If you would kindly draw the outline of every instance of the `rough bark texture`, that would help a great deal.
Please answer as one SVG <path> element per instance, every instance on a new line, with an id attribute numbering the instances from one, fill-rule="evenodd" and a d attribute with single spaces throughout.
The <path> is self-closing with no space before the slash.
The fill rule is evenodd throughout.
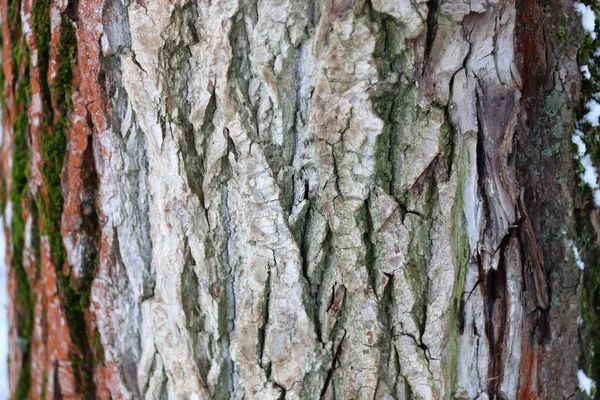
<path id="1" fill-rule="evenodd" d="M 571 151 L 572 110 L 579 102 L 578 48 L 580 27 L 571 0 L 429 0 L 222 0 L 218 1 L 182 0 L 0 0 L 3 52 L 2 193 L 10 260 L 10 382 L 14 398 L 191 399 L 561 399 L 577 397 L 581 273 L 573 259 L 575 177 Z"/>

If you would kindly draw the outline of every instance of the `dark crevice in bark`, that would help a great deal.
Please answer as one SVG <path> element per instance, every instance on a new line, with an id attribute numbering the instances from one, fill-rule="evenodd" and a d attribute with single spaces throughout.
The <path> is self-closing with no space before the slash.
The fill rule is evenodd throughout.
<path id="1" fill-rule="evenodd" d="M 468 292 L 463 292 L 460 299 L 460 303 L 459 308 L 457 314 L 457 318 L 458 330 L 461 335 L 464 333 L 465 323 L 465 309 L 466 305 L 474 291 L 479 285 L 481 281 L 478 279 L 476 283 L 472 289 L 468 293 L 466 300 L 464 296 Z M 475 332 L 475 336 L 477 336 L 477 331 L 475 325 L 473 327 Z"/>
<path id="2" fill-rule="evenodd" d="M 538 246 L 535 232 L 528 214 L 524 207 L 523 200 L 519 199 L 519 206 L 521 218 L 518 224 L 519 240 L 522 249 L 522 253 L 528 266 L 528 272 L 532 277 L 536 295 L 537 307 L 543 311 L 547 310 L 550 304 L 549 299 L 549 288 L 547 284 L 546 274 L 542 252 Z"/>
<path id="3" fill-rule="evenodd" d="M 194 358 L 203 381 L 205 383 L 211 366 L 211 360 L 202 351 L 202 345 L 199 337 L 205 328 L 205 316 L 200 306 L 198 295 L 200 287 L 198 277 L 195 271 L 196 264 L 191 252 L 190 246 L 186 243 L 184 247 L 186 250 L 184 257 L 184 264 L 181 276 L 181 303 L 186 319 L 186 327 L 193 340 L 193 349 Z"/>
<path id="4" fill-rule="evenodd" d="M 364 202 L 362 208 L 362 218 L 360 218 L 358 226 L 361 226 L 363 233 L 362 238 L 365 248 L 365 265 L 369 278 L 369 283 L 374 294 L 378 298 L 377 287 L 376 254 L 377 243 L 376 242 L 376 234 L 373 223 L 373 219 L 371 213 L 371 194 L 370 194 Z"/>
<path id="5" fill-rule="evenodd" d="M 438 21 L 437 22 L 438 15 L 438 11 L 440 0 L 429 0 L 427 4 L 429 9 L 427 17 L 427 31 L 425 43 L 424 58 L 424 65 L 423 72 L 425 71 L 433 45 L 436 34 Z"/>
<path id="6" fill-rule="evenodd" d="M 98 245 L 100 241 L 100 224 L 96 204 L 99 182 L 99 178 L 95 166 L 95 161 L 93 143 L 93 134 L 90 134 L 87 139 L 87 144 L 84 153 L 82 169 L 83 189 L 81 196 L 81 202 L 80 211 L 83 218 L 79 229 L 82 234 L 83 250 L 83 256 L 81 268 L 82 278 L 91 280 L 94 276 L 98 254 Z M 87 120 L 91 132 L 95 131 L 94 128 L 89 110 Z"/>
<path id="7" fill-rule="evenodd" d="M 327 312 L 338 313 L 341 309 L 346 292 L 346 289 L 344 285 L 338 285 L 335 283 L 332 289 L 331 299 L 327 309 L 326 310 Z"/>
<path id="8" fill-rule="evenodd" d="M 443 157 L 443 165 L 446 172 L 445 176 L 443 177 L 443 181 L 446 182 L 451 178 L 453 170 L 456 148 L 456 137 L 457 131 L 452 123 L 448 106 L 444 107 L 444 124 L 442 127 L 442 133 L 445 137 L 441 137 L 441 149 Z M 453 75 L 450 81 L 450 88 L 452 88 L 455 74 Z M 450 97 L 452 92 L 450 89 Z"/>
<path id="9" fill-rule="evenodd" d="M 485 323 L 485 332 L 489 348 L 488 376 L 487 387 L 487 393 L 492 400 L 504 398 L 500 391 L 500 387 L 504 377 L 505 353 L 508 318 L 508 302 L 506 266 L 504 257 L 504 253 L 508 240 L 502 242 L 500 250 L 500 258 L 497 270 L 491 269 L 486 272 L 479 258 L 479 273 L 481 285 L 482 296 L 484 301 Z M 515 234 L 510 234 L 511 237 Z"/>
<path id="10" fill-rule="evenodd" d="M 333 388 L 332 382 L 335 372 L 338 368 L 339 360 L 346 339 L 347 333 L 345 329 L 344 330 L 343 335 L 340 341 L 335 350 L 331 363 L 320 397 L 321 400 L 325 400 L 329 387 L 332 386 Z"/>
<path id="11" fill-rule="evenodd" d="M 309 243 L 308 230 L 312 215 L 312 204 L 309 198 L 309 181 L 304 178 L 304 192 L 302 201 L 307 201 L 308 203 L 304 216 L 301 217 L 301 226 L 298 234 L 295 235 L 298 245 L 302 264 L 302 274 L 309 287 L 312 283 L 311 277 L 309 275 L 308 247 Z"/>
<path id="12" fill-rule="evenodd" d="M 378 304 L 378 318 L 383 327 L 381 336 L 377 344 L 381 352 L 380 362 L 378 367 L 380 375 L 389 388 L 396 388 L 398 378 L 400 371 L 400 365 L 397 352 L 393 343 L 394 334 L 393 330 L 394 308 L 393 310 L 394 298 L 394 280 L 395 278 L 393 274 L 384 274 L 387 281 L 380 296 Z M 392 366 L 391 371 L 389 366 Z"/>
<path id="13" fill-rule="evenodd" d="M 250 81 L 252 77 L 251 66 L 249 57 L 250 51 L 249 37 L 244 16 L 252 13 L 244 7 L 252 7 L 251 2 L 250 5 L 242 5 L 235 14 L 231 18 L 232 24 L 229 35 L 229 42 L 232 48 L 232 58 L 228 72 L 228 81 L 231 86 L 231 93 L 241 93 L 242 98 L 233 99 L 238 103 L 244 104 L 244 107 L 238 107 L 238 111 L 242 112 L 241 119 L 250 139 L 254 143 L 260 143 L 259 130 L 258 106 L 252 100 L 250 93 Z"/>
<path id="14" fill-rule="evenodd" d="M 231 249 L 232 244 L 232 229 L 229 200 L 228 185 L 225 185 L 223 189 L 223 199 L 222 220 L 224 224 L 226 233 L 225 245 L 222 254 L 222 263 L 228 271 L 224 271 L 221 281 L 225 288 L 225 298 L 219 302 L 219 340 L 222 350 L 225 354 L 229 354 L 232 333 L 235 327 L 236 308 L 235 285 L 235 263 L 232 259 Z M 236 383 L 236 377 L 235 366 L 231 358 L 227 358 L 223 364 L 219 380 L 219 388 L 215 388 L 215 393 L 220 392 L 224 395 L 230 396 L 235 391 Z"/>
<path id="15" fill-rule="evenodd" d="M 306 93 L 302 93 L 303 88 L 302 83 L 306 78 L 303 63 L 304 63 L 303 54 L 308 44 L 308 39 L 298 45 L 295 49 L 293 72 L 293 87 L 294 99 L 293 122 L 291 128 L 291 143 L 289 147 L 289 165 L 294 165 L 295 158 L 297 154 L 299 141 L 303 138 L 305 130 L 305 126 L 307 118 L 307 114 L 308 98 L 306 98 Z"/>
<path id="16" fill-rule="evenodd" d="M 284 400 L 286 397 L 287 390 L 282 386 L 274 382 L 273 383 L 274 387 L 278 389 L 280 392 L 280 396 L 279 394 L 278 400 Z"/>
<path id="17" fill-rule="evenodd" d="M 495 251 L 499 256 L 497 270 L 493 269 L 485 270 L 494 254 L 488 254 L 484 249 L 477 254 L 480 287 L 483 299 L 485 331 L 488 344 L 488 375 L 486 392 L 491 399 L 504 399 L 504 395 L 500 391 L 504 373 L 506 339 L 508 318 L 508 299 L 504 253 L 509 238 L 513 236 L 515 232 L 511 232 L 503 238 L 499 246 Z M 490 207 L 492 200 L 488 198 L 487 185 L 491 179 L 489 175 L 497 172 L 489 171 L 490 165 L 489 156 L 486 151 L 486 142 L 494 139 L 489 137 L 491 133 L 485 131 L 486 105 L 482 83 L 477 76 L 476 98 L 478 130 L 477 134 L 476 159 L 478 178 L 478 190 L 481 194 L 482 208 L 486 229 L 484 244 L 494 240 L 495 215 Z"/>
<path id="18" fill-rule="evenodd" d="M 434 178 L 437 166 L 440 160 L 440 153 L 438 153 L 431 162 L 427 165 L 423 171 L 416 179 L 410 188 L 410 191 L 418 192 Z"/>
<path id="19" fill-rule="evenodd" d="M 333 253 L 332 245 L 333 233 L 327 224 L 326 228 L 327 230 L 325 240 L 323 243 L 322 249 L 324 256 L 320 264 L 316 266 L 313 272 L 314 279 L 313 277 L 310 287 L 311 289 L 309 294 L 311 299 L 312 307 L 308 307 L 307 310 L 309 317 L 313 321 L 318 341 L 324 345 L 330 339 L 327 337 L 323 337 L 323 331 L 322 322 L 320 317 L 321 299 L 327 298 L 326 291 L 330 289 L 324 285 L 323 286 L 326 271 L 331 268 Z"/>
<path id="20" fill-rule="evenodd" d="M 339 196 L 343 199 L 344 197 L 339 184 L 339 169 L 336 154 L 336 148 L 332 145 L 328 143 L 327 145 L 330 149 L 332 158 L 333 172 L 334 178 L 334 183 L 338 196 Z M 335 200 L 334 198 L 334 202 L 335 204 Z"/>
<path id="21" fill-rule="evenodd" d="M 491 217 L 488 204 L 488 200 L 485 188 L 486 170 L 486 160 L 487 156 L 484 147 L 484 139 L 483 124 L 481 112 L 482 106 L 483 108 L 480 92 L 480 85 L 478 77 L 477 80 L 476 96 L 477 112 L 477 123 L 478 129 L 477 134 L 476 157 L 477 175 L 478 181 L 477 183 L 478 191 L 481 195 L 482 205 L 482 210 L 484 214 L 484 221 L 489 221 Z"/>
<path id="22" fill-rule="evenodd" d="M 261 324 L 258 329 L 258 347 L 259 363 L 264 370 L 265 368 L 267 379 L 270 375 L 270 361 L 264 359 L 264 353 L 266 341 L 266 333 L 269 322 L 269 311 L 271 291 L 271 269 L 276 267 L 276 259 L 274 255 L 273 258 L 274 266 L 268 266 L 268 271 L 263 294 L 264 298 L 263 302 L 262 313 L 263 319 Z"/>

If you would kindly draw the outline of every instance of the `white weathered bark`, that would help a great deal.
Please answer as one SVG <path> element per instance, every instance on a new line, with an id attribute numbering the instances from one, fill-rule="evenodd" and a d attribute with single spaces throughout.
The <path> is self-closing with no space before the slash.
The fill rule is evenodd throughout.
<path id="1" fill-rule="evenodd" d="M 541 67 L 540 58 L 524 62 L 521 44 L 538 35 L 518 31 L 540 9 L 505 0 L 463 2 L 386 0 L 132 1 L 101 1 L 102 19 L 80 13 L 80 30 L 94 26 L 94 37 L 78 36 L 78 58 L 90 46 L 99 45 L 93 83 L 104 93 L 105 115 L 92 111 L 93 151 L 98 178 L 99 258 L 92 283 L 89 328 L 97 331 L 104 357 L 92 367 L 99 397 L 125 398 L 248 399 L 490 399 L 565 398 L 576 392 L 576 327 L 578 285 L 551 286 L 550 270 L 573 282 L 579 279 L 568 238 L 550 242 L 549 232 L 573 218 L 564 208 L 546 226 L 535 199 L 546 183 L 522 175 L 527 164 L 518 153 L 530 145 L 540 161 L 542 149 L 535 141 L 551 128 L 535 121 L 546 113 L 544 98 L 552 88 L 561 99 L 548 124 L 567 127 L 578 87 L 576 48 L 556 50 L 549 55 L 557 72 L 556 81 L 530 82 L 532 69 Z M 74 241 L 65 251 L 77 279 L 87 272 L 78 263 L 86 243 Z M 570 161 L 568 139 L 556 153 Z M 569 0 L 554 0 L 553 5 L 573 8 Z M 542 46 L 558 46 L 554 37 L 544 38 Z M 572 190 L 572 181 L 559 187 L 563 194 Z M 566 163 L 559 169 L 573 176 L 572 166 Z M 559 13 L 543 17 L 556 23 Z"/>

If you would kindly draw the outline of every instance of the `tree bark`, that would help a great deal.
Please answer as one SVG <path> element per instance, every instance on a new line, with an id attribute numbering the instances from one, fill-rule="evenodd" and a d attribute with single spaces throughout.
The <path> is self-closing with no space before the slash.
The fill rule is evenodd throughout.
<path id="1" fill-rule="evenodd" d="M 581 275 L 573 255 L 575 175 L 571 145 L 572 109 L 579 103 L 578 49 L 581 29 L 571 0 L 532 1 L 282 0 L 241 1 L 1 0 L 3 57 L 2 164 L 4 210 L 9 249 L 10 384 L 13 398 L 192 399 L 560 399 L 577 397 L 578 358 L 582 348 L 578 325 Z"/>

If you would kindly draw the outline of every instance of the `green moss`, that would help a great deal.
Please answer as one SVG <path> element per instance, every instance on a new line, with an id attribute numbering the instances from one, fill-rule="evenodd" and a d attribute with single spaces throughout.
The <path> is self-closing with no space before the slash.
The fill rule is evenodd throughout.
<path id="1" fill-rule="evenodd" d="M 43 379 L 41 396 L 41 400 L 46 400 L 46 394 L 48 386 L 48 383 L 46 375 L 45 377 L 44 375 Z"/>
<path id="2" fill-rule="evenodd" d="M 404 27 L 396 20 L 384 14 L 380 14 L 371 8 L 370 2 L 358 2 L 355 7 L 355 15 L 369 18 L 373 24 L 381 27 L 377 39 L 373 55 L 380 83 L 371 98 L 374 113 L 384 122 L 381 134 L 377 137 L 375 145 L 375 184 L 390 193 L 394 192 L 393 186 L 395 173 L 393 160 L 397 155 L 399 148 L 398 138 L 401 134 L 401 129 L 406 123 L 404 117 L 415 104 L 413 87 L 404 83 L 403 76 L 410 76 L 413 58 L 412 49 L 404 46 Z"/>
<path id="3" fill-rule="evenodd" d="M 455 200 L 451 212 L 452 217 L 451 246 L 454 257 L 455 270 L 454 301 L 450 317 L 449 340 L 449 356 L 445 363 L 445 368 L 449 377 L 449 388 L 447 388 L 447 393 L 455 393 L 457 388 L 458 354 L 459 345 L 458 341 L 460 332 L 459 319 L 463 318 L 462 313 L 462 304 L 468 265 L 470 258 L 470 248 L 468 234 L 466 229 L 467 223 L 464 214 L 464 201 L 463 194 L 467 175 L 469 167 L 464 160 L 468 159 L 463 153 L 459 159 L 462 160 L 457 171 L 458 175 Z"/>
<path id="4" fill-rule="evenodd" d="M 91 351 L 85 323 L 85 312 L 89 306 L 92 278 L 77 281 L 63 273 L 64 253 L 61 230 L 61 221 L 63 205 L 61 178 L 63 165 L 66 153 L 66 135 L 73 106 L 71 98 L 73 93 L 73 65 L 76 52 L 76 33 L 74 27 L 63 14 L 60 29 L 60 40 L 57 46 L 57 74 L 49 88 L 51 104 L 46 104 L 54 111 L 52 121 L 45 119 L 42 125 L 45 132 L 40 138 L 40 145 L 42 156 L 42 165 L 41 170 L 48 192 L 48 197 L 37 199 L 46 234 L 50 243 L 52 259 L 57 268 L 57 273 L 65 315 L 73 342 L 79 348 L 83 358 L 73 356 L 74 365 L 82 366 L 78 370 L 80 375 L 78 384 L 84 396 L 91 396 L 94 390 L 94 385 L 88 372 L 92 368 Z M 36 18 L 37 24 L 43 35 L 49 37 L 46 32 L 48 21 L 45 15 L 49 11 L 46 3 L 39 5 L 39 14 Z M 47 62 L 47 58 L 43 55 L 40 61 Z"/>
<path id="5" fill-rule="evenodd" d="M 407 249 L 406 263 L 404 267 L 404 272 L 407 282 L 410 286 L 415 298 L 411 313 L 415 323 L 419 328 L 421 336 L 424 333 L 426 320 L 426 312 L 427 306 L 426 302 L 429 283 L 429 278 L 427 274 L 427 270 L 431 261 L 432 251 L 431 231 L 433 218 L 433 209 L 438 200 L 437 184 L 435 179 L 430 179 L 423 189 L 422 197 L 420 203 L 424 205 L 421 211 L 421 215 L 413 226 L 409 233 L 409 243 Z"/>
<path id="6" fill-rule="evenodd" d="M 43 97 L 47 105 L 50 101 L 50 91 L 46 78 L 48 73 L 49 63 L 50 44 L 51 32 L 50 7 L 50 0 L 37 0 L 33 2 L 31 11 L 32 25 L 33 30 L 36 36 L 36 46 L 38 54 L 38 61 L 37 63 L 40 76 Z M 52 108 L 48 111 L 52 112 Z"/>
<path id="7" fill-rule="evenodd" d="M 72 341 L 79 348 L 78 355 L 71 354 L 78 390 L 86 398 L 93 398 L 95 391 L 92 375 L 94 354 L 103 357 L 103 352 L 97 352 L 93 340 L 88 337 L 85 319 L 85 311 L 89 308 L 92 278 L 76 280 L 63 273 L 64 253 L 61 230 L 61 220 L 63 209 L 63 201 L 61 180 L 63 166 L 67 149 L 66 137 L 72 110 L 73 78 L 73 65 L 75 61 L 77 45 L 75 28 L 65 15 L 61 16 L 59 31 L 60 38 L 56 48 L 57 54 L 56 60 L 57 64 L 56 75 L 50 86 L 46 79 L 49 67 L 50 25 L 49 0 L 42 0 L 34 3 L 32 11 L 33 28 L 36 33 L 36 45 L 38 49 L 38 64 L 40 72 L 42 93 L 45 106 L 40 128 L 40 150 L 42 157 L 41 172 L 48 192 L 47 196 L 39 195 L 36 201 L 44 227 L 44 233 L 48 238 L 50 244 L 52 261 L 56 267 L 61 298 Z"/>
<path id="8" fill-rule="evenodd" d="M 16 387 L 15 392 L 14 400 L 25 400 L 30 399 L 29 392 L 31 388 L 31 360 L 30 353 L 29 349 L 23 353 L 23 362 L 22 367 Z"/>
<path id="9" fill-rule="evenodd" d="M 449 115 L 446 115 L 443 123 L 440 128 L 439 141 L 439 145 L 443 156 L 442 160 L 445 164 L 446 170 L 449 177 L 452 172 L 452 166 L 454 155 L 454 140 L 455 132 L 453 126 L 449 122 Z"/>
<path id="10" fill-rule="evenodd" d="M 14 270 L 16 275 L 19 298 L 14 300 L 18 303 L 17 308 L 18 315 L 17 330 L 23 355 L 21 370 L 18 380 L 14 398 L 18 400 L 29 398 L 31 371 L 30 345 L 33 327 L 33 308 L 35 300 L 28 277 L 23 264 L 23 259 L 25 224 L 22 207 L 24 198 L 28 195 L 29 171 L 28 167 L 30 154 L 27 143 L 27 130 L 28 124 L 27 109 L 31 96 L 29 81 L 29 56 L 27 47 L 23 39 L 20 35 L 21 29 L 18 15 L 20 2 L 13 0 L 9 5 L 8 15 L 9 29 L 13 45 L 11 51 L 14 75 L 17 79 L 14 89 L 14 105 L 17 111 L 17 115 L 13 130 L 13 154 L 11 174 L 11 180 L 12 184 L 10 196 L 13 214 L 11 225 L 13 245 L 13 256 L 11 266 Z M 24 67 L 23 74 L 19 74 L 22 65 Z"/>
<path id="11" fill-rule="evenodd" d="M 73 107 L 71 98 L 73 91 L 72 81 L 73 77 L 72 64 L 74 60 L 76 48 L 76 40 L 75 29 L 63 15 L 60 30 L 61 39 L 57 47 L 57 60 L 58 64 L 57 73 L 50 89 L 53 107 L 55 113 L 53 127 L 40 137 L 40 144 L 42 156 L 42 174 L 48 190 L 48 198 L 40 202 L 45 228 L 45 232 L 48 236 L 51 248 L 52 258 L 56 266 L 61 268 L 64 260 L 64 253 L 60 228 L 63 203 L 61 181 L 62 169 L 66 151 L 66 134 L 69 124 L 69 116 Z"/>
<path id="12" fill-rule="evenodd" d="M 6 185 L 4 181 L 0 181 L 0 214 L 3 214 L 6 207 L 7 201 Z"/>
<path id="13" fill-rule="evenodd" d="M 27 67 L 25 73 L 17 83 L 15 94 L 15 106 L 18 112 L 14 127 L 13 154 L 11 176 L 12 188 L 10 196 L 13 214 L 11 229 L 13 238 L 13 254 L 12 265 L 17 275 L 19 295 L 23 310 L 23 315 L 19 317 L 18 332 L 19 336 L 30 340 L 33 323 L 33 308 L 34 300 L 30 285 L 29 279 L 23 265 L 23 257 L 25 226 L 22 207 L 23 199 L 28 195 L 29 167 L 29 151 L 26 138 L 28 121 L 27 114 L 27 108 L 31 95 L 29 85 L 29 73 Z M 24 57 L 26 63 L 28 61 L 28 57 Z"/>
<path id="14" fill-rule="evenodd" d="M 564 13 L 562 13 L 558 28 L 555 32 L 555 35 L 561 45 L 562 46 L 566 46 L 568 43 L 568 25 L 567 27 L 568 19 L 568 15 Z"/>
<path id="15" fill-rule="evenodd" d="M 92 340 L 92 344 L 94 351 L 95 356 L 97 360 L 103 363 L 105 360 L 104 348 L 103 347 L 100 338 L 100 334 L 98 330 L 95 330 L 93 339 Z"/>

